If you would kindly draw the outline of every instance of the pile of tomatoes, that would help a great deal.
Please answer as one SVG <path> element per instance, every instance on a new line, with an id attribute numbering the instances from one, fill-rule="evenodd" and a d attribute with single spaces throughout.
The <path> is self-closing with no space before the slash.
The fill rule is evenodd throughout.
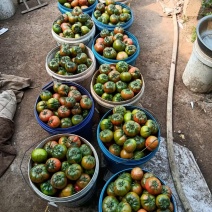
<path id="1" fill-rule="evenodd" d="M 70 135 L 68 136 L 62 136 L 57 139 L 48 141 L 42 148 L 37 148 L 32 151 L 31 155 L 31 159 L 33 163 L 29 173 L 30 178 L 32 182 L 36 184 L 43 194 L 50 196 L 65 197 L 70 196 L 78 192 L 87 186 L 91 179 L 95 171 L 96 161 L 90 146 L 82 141 L 79 136 L 75 135 Z"/>
<path id="2" fill-rule="evenodd" d="M 87 70 L 91 65 L 93 61 L 92 60 L 88 55 L 86 46 L 82 43 L 76 45 L 65 44 L 61 44 L 58 48 L 59 49 L 54 56 L 50 61 L 48 64 L 49 69 L 57 74 L 69 76 L 78 74 L 83 72 Z"/>
<path id="3" fill-rule="evenodd" d="M 80 37 L 85 35 L 90 32 L 90 31 L 93 27 L 94 24 L 89 15 L 85 13 L 83 13 L 81 8 L 79 7 L 75 7 L 71 12 L 67 12 L 58 17 L 54 22 L 52 27 L 53 31 L 61 37 L 68 38 L 80 38 Z"/>
<path id="4" fill-rule="evenodd" d="M 53 91 L 47 90 L 42 90 L 40 94 L 40 101 L 37 102 L 36 107 L 40 120 L 48 125 L 49 127 L 54 128 L 60 127 L 61 128 L 66 128 L 74 126 L 81 123 L 85 119 L 89 113 L 93 103 L 92 99 L 88 95 L 84 95 L 78 90 L 76 86 L 64 84 L 63 83 L 55 82 L 53 86 Z"/>
<path id="5" fill-rule="evenodd" d="M 58 0 L 59 3 L 66 7 L 71 9 L 72 8 L 78 7 L 82 9 L 85 9 L 89 7 L 94 4 L 96 0 Z"/>
<path id="6" fill-rule="evenodd" d="M 118 26 L 117 27 L 116 26 L 112 32 L 111 32 L 107 29 L 102 29 L 100 33 L 98 38 L 95 40 L 94 47 L 95 51 L 105 58 L 110 59 L 118 60 L 122 60 L 126 59 L 131 56 L 136 52 L 137 48 L 134 44 L 133 40 L 126 34 L 125 35 L 124 30 L 122 27 Z"/>
<path id="7" fill-rule="evenodd" d="M 97 4 L 95 9 L 94 10 L 93 15 L 96 19 L 104 24 L 109 25 L 119 25 L 124 24 L 131 19 L 131 11 L 129 8 L 123 7 L 115 2 L 114 0 L 106 0 L 105 3 L 101 3 L 101 2 Z"/>
<path id="8" fill-rule="evenodd" d="M 119 61 L 118 63 L 114 64 L 101 64 L 97 73 L 93 87 L 95 93 L 103 99 L 108 101 L 119 102 L 125 101 L 131 99 L 135 96 L 140 92 L 143 85 L 143 83 L 141 73 L 139 69 L 135 67 L 129 65 L 124 61 Z"/>
<path id="9" fill-rule="evenodd" d="M 121 106 L 115 106 L 111 111 L 108 117 L 103 117 L 99 124 L 100 130 L 98 137 L 105 145 L 108 149 L 110 153 L 116 156 L 126 159 L 131 159 L 138 160 L 153 151 L 158 147 L 159 143 L 158 137 L 158 132 L 159 128 L 157 123 L 153 120 L 148 118 L 147 114 L 141 109 L 137 108 L 131 110 L 127 110 L 125 106 L 119 105 Z"/>
<path id="10" fill-rule="evenodd" d="M 171 198 L 172 192 L 169 186 L 163 184 L 153 173 L 149 172 L 145 172 L 139 167 L 135 167 L 130 171 L 126 172 L 122 172 L 115 180 L 110 182 L 107 187 L 105 192 L 105 196 L 102 203 L 102 212 L 123 212 L 121 211 L 129 212 L 133 211 L 140 212 L 148 212 L 155 211 L 160 212 L 165 211 L 174 212 L 174 206 L 172 202 L 171 203 Z"/>

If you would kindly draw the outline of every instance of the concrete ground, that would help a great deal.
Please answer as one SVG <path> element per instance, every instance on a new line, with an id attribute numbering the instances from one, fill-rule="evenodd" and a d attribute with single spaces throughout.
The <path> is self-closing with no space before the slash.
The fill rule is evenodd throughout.
<path id="1" fill-rule="evenodd" d="M 0 71 L 5 74 L 10 74 L 30 78 L 32 82 L 31 88 L 24 90 L 24 97 L 21 103 L 17 105 L 16 113 L 14 118 L 15 126 L 15 132 L 12 138 L 12 142 L 17 150 L 18 154 L 16 158 L 5 174 L 0 179 L 0 199 L 1 211 L 5 212 L 48 211 L 84 211 L 86 212 L 97 211 L 98 205 L 98 197 L 105 182 L 102 180 L 107 170 L 103 167 L 100 168 L 99 177 L 97 183 L 97 190 L 92 200 L 88 206 L 74 209 L 61 206 L 57 208 L 50 206 L 47 209 L 47 201 L 45 201 L 35 194 L 24 180 L 20 170 L 20 165 L 23 158 L 23 161 L 21 169 L 25 178 L 27 179 L 27 166 L 30 152 L 35 144 L 48 136 L 48 133 L 44 131 L 36 121 L 33 111 L 36 99 L 44 85 L 51 81 L 51 77 L 47 73 L 45 69 L 45 59 L 48 52 L 57 45 L 51 34 L 51 28 L 52 22 L 61 14 L 57 8 L 57 0 L 44 0 L 49 3 L 47 6 L 23 15 L 22 16 L 21 11 L 26 9 L 23 4 L 17 5 L 17 9 L 15 15 L 9 19 L 0 22 L 0 28 L 5 27 L 10 30 L 0 36 L 0 61 L 1 67 Z M 162 133 L 162 137 L 166 137 L 166 111 L 168 84 L 172 52 L 173 32 L 173 27 L 172 18 L 168 17 L 163 13 L 160 5 L 153 0 L 135 0 L 131 2 L 131 7 L 134 13 L 134 21 L 130 31 L 138 38 L 141 50 L 140 54 L 136 62 L 136 66 L 141 69 L 145 82 L 145 90 L 139 104 L 153 113 L 160 123 Z M 211 94 L 199 94 L 193 93 L 186 88 L 182 81 L 182 74 L 189 59 L 192 51 L 191 35 L 192 29 L 197 23 L 196 16 L 185 21 L 179 29 L 180 33 L 178 58 L 174 90 L 173 115 L 174 142 L 186 147 L 192 152 L 211 192 L 212 188 L 211 174 L 212 160 L 211 148 L 212 149 L 211 135 L 212 121 L 212 98 Z M 101 154 L 95 138 L 95 133 L 96 125 L 99 121 L 97 113 L 94 117 L 94 132 L 93 138 L 90 142 L 95 146 L 100 157 Z M 195 104 L 191 108 L 191 102 Z M 35 1 L 29 0 L 30 4 Z"/>

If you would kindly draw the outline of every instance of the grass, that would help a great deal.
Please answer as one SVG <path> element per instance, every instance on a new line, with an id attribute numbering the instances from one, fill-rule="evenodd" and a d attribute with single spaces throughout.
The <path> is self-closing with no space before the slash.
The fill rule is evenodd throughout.
<path id="1" fill-rule="evenodd" d="M 193 27 L 192 29 L 191 42 L 193 43 L 196 39 L 197 36 L 196 31 L 196 27 Z"/>

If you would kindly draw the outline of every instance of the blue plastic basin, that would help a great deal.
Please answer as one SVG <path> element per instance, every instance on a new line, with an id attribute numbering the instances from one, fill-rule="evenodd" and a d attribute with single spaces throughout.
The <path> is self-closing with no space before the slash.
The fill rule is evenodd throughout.
<path id="1" fill-rule="evenodd" d="M 87 8 L 86 9 L 82 9 L 83 13 L 86 13 L 90 15 L 91 16 L 93 11 L 96 6 L 98 2 L 98 0 L 96 0 L 94 4 L 93 4 Z M 57 4 L 59 11 L 63 14 L 67 12 L 71 12 L 73 9 L 68 8 L 64 6 L 58 2 Z"/>
<path id="2" fill-rule="evenodd" d="M 50 134 L 54 135 L 57 134 L 68 133 L 77 134 L 89 140 L 90 139 L 92 138 L 92 120 L 94 113 L 94 102 L 92 97 L 88 91 L 83 87 L 78 84 L 71 82 L 63 82 L 61 83 L 66 84 L 69 86 L 73 85 L 74 87 L 75 85 L 82 95 L 88 95 L 91 99 L 93 102 L 92 106 L 89 113 L 85 119 L 80 123 L 77 125 L 67 128 L 53 128 L 49 126 L 45 123 L 40 120 L 39 115 L 36 109 L 36 106 L 39 101 L 41 101 L 41 99 L 38 95 L 38 97 L 35 104 L 34 110 L 34 114 L 37 121 L 40 126 Z M 53 82 L 51 82 L 44 86 L 42 90 L 48 90 L 52 92 L 53 92 Z"/>
<path id="3" fill-rule="evenodd" d="M 157 125 L 158 129 L 158 131 L 157 135 L 155 135 L 158 139 L 159 143 L 158 147 L 153 151 L 150 152 L 145 156 L 137 160 L 131 159 L 126 159 L 116 156 L 111 153 L 100 139 L 100 134 L 101 130 L 100 128 L 100 124 L 102 120 L 107 118 L 110 115 L 112 115 L 112 110 L 114 109 L 109 110 L 102 118 L 99 123 L 97 129 L 97 138 L 98 144 L 104 156 L 107 167 L 110 172 L 115 173 L 124 169 L 136 167 L 134 166 L 140 166 L 145 163 L 147 162 L 154 157 L 159 148 L 160 144 L 160 127 L 157 121 L 153 116 L 151 113 L 144 109 L 136 106 L 125 106 L 126 110 L 128 110 L 132 111 L 133 109 L 137 109 L 141 110 L 146 113 L 147 119 L 151 119 L 155 121 Z"/>

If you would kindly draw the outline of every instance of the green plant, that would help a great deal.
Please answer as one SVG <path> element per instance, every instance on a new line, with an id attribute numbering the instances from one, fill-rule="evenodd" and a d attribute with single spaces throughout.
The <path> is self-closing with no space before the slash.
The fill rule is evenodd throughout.
<path id="1" fill-rule="evenodd" d="M 196 31 L 196 27 L 193 27 L 192 29 L 191 42 L 193 43 L 196 39 L 197 36 Z"/>
<path id="2" fill-rule="evenodd" d="M 212 7 L 212 0 L 203 0 L 202 5 L 203 8 L 208 8 Z"/>

